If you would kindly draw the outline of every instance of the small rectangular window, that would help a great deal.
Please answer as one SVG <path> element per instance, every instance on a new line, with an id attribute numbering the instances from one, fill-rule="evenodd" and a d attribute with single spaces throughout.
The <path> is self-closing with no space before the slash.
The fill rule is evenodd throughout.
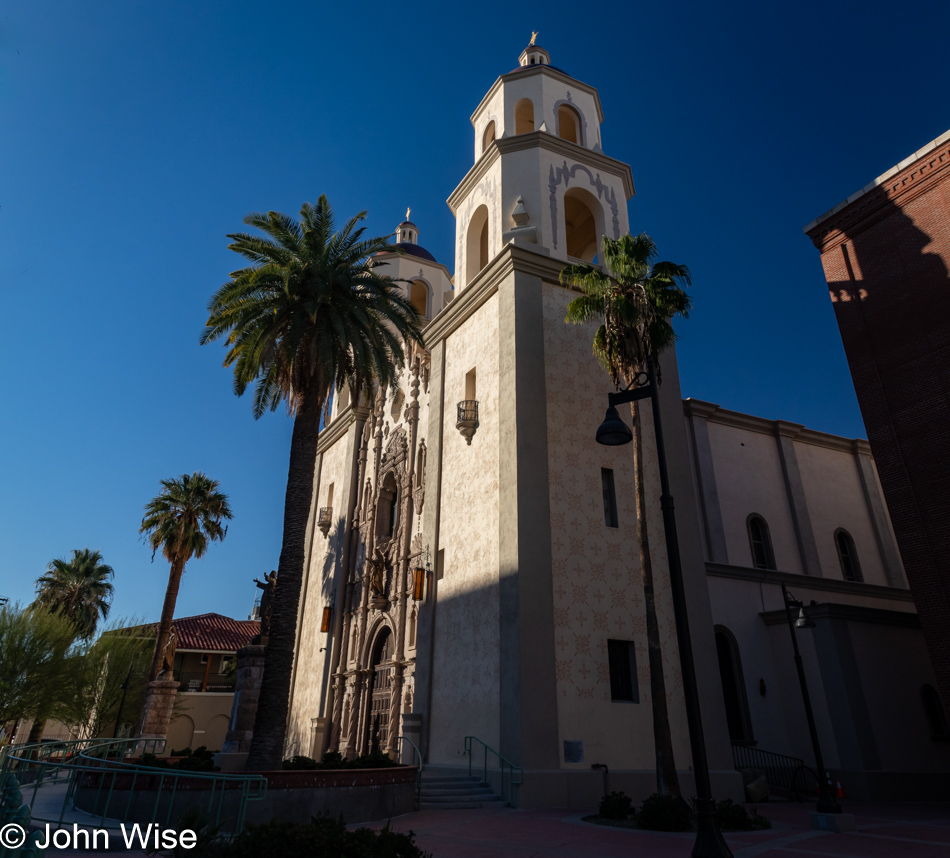
<path id="1" fill-rule="evenodd" d="M 436 573 L 437 580 L 442 580 L 444 576 L 444 549 L 440 549 L 437 556 Z"/>
<path id="2" fill-rule="evenodd" d="M 465 400 L 477 400 L 476 385 L 476 368 L 472 368 L 466 375 L 465 380 Z"/>
<path id="3" fill-rule="evenodd" d="M 610 469 L 602 468 L 602 482 L 605 524 L 607 527 L 618 528 L 618 523 L 617 510 L 613 471 Z"/>
<path id="4" fill-rule="evenodd" d="M 608 639 L 608 655 L 611 696 L 612 701 L 640 702 L 636 670 L 636 657 L 633 642 Z"/>
<path id="5" fill-rule="evenodd" d="M 331 483 L 328 490 L 327 501 L 326 506 L 332 508 L 333 504 L 334 487 L 334 483 Z"/>

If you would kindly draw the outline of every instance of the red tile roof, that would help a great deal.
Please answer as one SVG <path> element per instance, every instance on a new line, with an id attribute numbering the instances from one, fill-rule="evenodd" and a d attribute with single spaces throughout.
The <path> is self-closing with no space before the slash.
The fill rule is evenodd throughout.
<path id="1" fill-rule="evenodd" d="M 237 620 L 215 613 L 208 613 L 200 615 L 173 620 L 178 637 L 176 646 L 178 650 L 222 651 L 234 652 L 247 644 L 260 630 L 260 622 L 249 620 Z"/>

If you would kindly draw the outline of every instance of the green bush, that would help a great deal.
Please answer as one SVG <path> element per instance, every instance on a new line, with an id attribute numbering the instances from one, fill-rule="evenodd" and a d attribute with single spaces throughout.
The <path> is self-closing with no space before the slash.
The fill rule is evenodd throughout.
<path id="1" fill-rule="evenodd" d="M 188 748 L 171 752 L 171 756 L 178 756 L 182 758 L 173 763 L 166 758 L 161 758 L 149 753 L 143 754 L 139 765 L 155 768 L 202 772 L 212 772 L 220 770 L 214 765 L 214 753 L 210 751 L 203 745 L 195 749 Z"/>
<path id="2" fill-rule="evenodd" d="M 603 796 L 599 806 L 598 815 L 606 819 L 615 820 L 626 820 L 631 815 L 632 809 L 632 799 L 622 791 L 614 791 Z"/>
<path id="3" fill-rule="evenodd" d="M 298 755 L 282 762 L 282 768 L 286 770 L 322 770 L 376 768 L 394 767 L 400 764 L 379 751 L 350 760 L 346 760 L 337 751 L 331 751 L 324 754 L 322 761 L 318 763 L 309 757 Z"/>
<path id="4" fill-rule="evenodd" d="M 395 832 L 386 827 L 380 831 L 364 828 L 348 831 L 342 818 L 335 820 L 328 817 L 316 817 L 306 824 L 274 821 L 257 826 L 249 826 L 248 830 L 230 842 L 217 841 L 204 849 L 200 854 L 204 858 L 286 858 L 300 855 L 309 858 L 431 858 L 430 854 L 424 852 L 415 845 L 413 831 L 406 834 Z"/>
<path id="5" fill-rule="evenodd" d="M 689 807 L 683 799 L 670 796 L 661 796 L 655 793 L 645 799 L 637 817 L 638 824 L 641 829 L 671 832 L 681 832 L 690 831 L 693 826 L 693 814 Z"/>
<path id="6" fill-rule="evenodd" d="M 732 831 L 747 831 L 769 829 L 773 826 L 769 819 L 760 815 L 754 807 L 751 813 L 741 804 L 736 804 L 730 799 L 715 803 L 715 811 L 717 823 L 721 829 Z"/>

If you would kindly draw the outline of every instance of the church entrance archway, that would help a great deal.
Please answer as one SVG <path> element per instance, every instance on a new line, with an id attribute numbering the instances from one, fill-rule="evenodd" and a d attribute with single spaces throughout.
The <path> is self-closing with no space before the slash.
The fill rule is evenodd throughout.
<path id="1" fill-rule="evenodd" d="M 371 753 L 388 747 L 390 727 L 389 723 L 392 698 L 392 681 L 394 645 L 394 639 L 389 629 L 385 628 L 380 634 L 374 646 L 371 663 L 370 714 L 367 724 L 366 746 Z"/>

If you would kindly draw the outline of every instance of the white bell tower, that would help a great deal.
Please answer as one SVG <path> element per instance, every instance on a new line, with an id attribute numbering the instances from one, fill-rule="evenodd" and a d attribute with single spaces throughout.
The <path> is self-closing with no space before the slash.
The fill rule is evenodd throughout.
<path id="1" fill-rule="evenodd" d="M 462 292 L 508 243 L 566 262 L 579 260 L 592 261 L 597 256 L 603 234 L 615 239 L 629 231 L 626 202 L 635 194 L 629 165 L 603 155 L 600 127 L 604 118 L 597 90 L 551 65 L 550 53 L 532 41 L 520 54 L 518 67 L 498 78 L 471 116 L 475 137 L 475 163 L 447 201 L 457 220 L 455 289 Z"/>

